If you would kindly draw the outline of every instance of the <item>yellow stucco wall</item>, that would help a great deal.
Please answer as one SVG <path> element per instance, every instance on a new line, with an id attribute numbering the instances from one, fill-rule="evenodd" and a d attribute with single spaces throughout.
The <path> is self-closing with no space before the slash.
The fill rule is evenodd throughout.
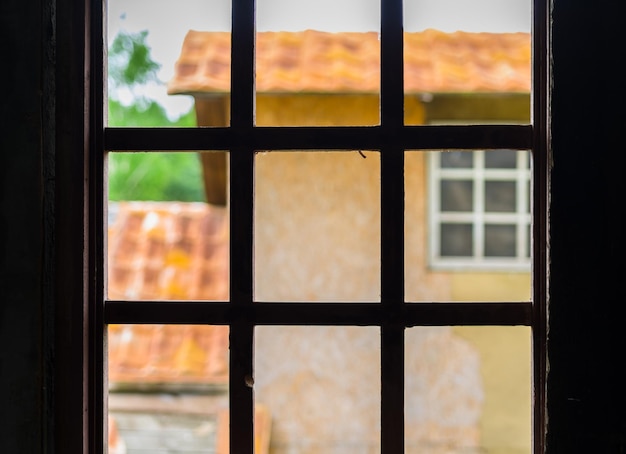
<path id="1" fill-rule="evenodd" d="M 481 428 L 483 443 L 492 452 L 507 454 L 519 454 L 531 452 L 531 385 L 532 381 L 531 360 L 531 328 L 521 327 L 455 327 L 453 331 L 479 349 L 482 360 L 481 370 L 486 391 Z M 531 286 L 530 275 L 526 273 L 455 273 L 451 280 L 451 292 L 454 301 L 496 301 L 501 300 L 524 301 L 530 299 Z"/>
<path id="2" fill-rule="evenodd" d="M 288 95 L 268 95 L 258 94 L 256 101 L 256 125 L 261 126 L 367 126 L 379 124 L 379 98 L 377 94 L 363 95 L 322 95 L 310 94 Z M 405 101 L 405 117 L 408 124 L 423 124 L 424 112 L 423 107 L 415 97 L 407 97 Z"/>
<path id="3" fill-rule="evenodd" d="M 379 296 L 379 252 L 380 232 L 379 179 L 380 163 L 377 153 L 364 151 L 365 158 L 355 153 L 310 152 L 296 153 L 259 153 L 256 160 L 255 255 L 255 295 L 261 300 L 351 300 L 376 301 Z M 482 383 L 482 394 L 468 406 L 480 405 L 478 432 L 466 434 L 469 441 L 476 435 L 480 452 L 500 454 L 531 453 L 531 376 L 530 329 L 526 327 L 455 327 L 431 329 L 412 331 L 407 340 L 423 346 L 434 345 L 439 355 L 475 358 Z M 405 162 L 406 198 L 406 296 L 409 301 L 465 301 L 527 300 L 531 292 L 528 273 L 451 273 L 429 270 L 427 262 L 426 184 L 425 161 L 423 152 L 407 152 Z M 259 96 L 257 100 L 257 125 L 378 125 L 378 96 L 303 96 Z M 423 123 L 424 111 L 415 98 L 406 98 L 406 122 L 412 124 Z M 421 364 L 407 370 L 407 374 L 429 374 L 428 358 Z M 261 377 L 258 396 L 270 396 L 270 383 L 264 389 Z M 418 424 L 422 416 L 416 414 L 414 420 Z M 415 353 L 419 358 L 429 349 Z M 454 345 L 454 350 L 446 350 L 445 345 Z M 287 452 L 276 448 L 272 452 Z M 467 389 L 474 389 L 472 381 Z"/>
<path id="4" fill-rule="evenodd" d="M 508 454 L 527 454 L 531 452 L 531 331 L 529 327 L 517 326 L 515 327 L 454 327 L 453 332 L 467 341 L 478 350 L 481 360 L 481 372 L 485 392 L 482 415 L 480 423 L 481 444 L 487 453 Z"/>

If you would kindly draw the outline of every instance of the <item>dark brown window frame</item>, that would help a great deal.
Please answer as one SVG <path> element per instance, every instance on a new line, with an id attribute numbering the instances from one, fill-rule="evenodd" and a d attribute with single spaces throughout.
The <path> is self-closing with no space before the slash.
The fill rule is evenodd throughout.
<path id="1" fill-rule="evenodd" d="M 90 59 L 89 94 L 90 133 L 89 218 L 86 222 L 90 236 L 89 297 L 88 411 L 88 452 L 102 452 L 106 438 L 106 323 L 130 323 L 221 324 L 230 326 L 230 402 L 231 452 L 253 453 L 253 391 L 246 383 L 253 372 L 253 334 L 255 325 L 368 325 L 381 327 L 381 453 L 404 453 L 404 385 L 404 330 L 412 326 L 455 325 L 525 325 L 533 328 L 533 453 L 543 452 L 545 433 L 545 344 L 547 280 L 546 217 L 548 188 L 547 129 L 548 116 L 547 81 L 548 6 L 545 0 L 533 1 L 533 52 L 532 125 L 405 126 L 403 111 L 403 71 L 402 0 L 381 0 L 381 125 L 368 127 L 256 127 L 254 123 L 254 67 L 255 9 L 254 0 L 233 1 L 231 122 L 229 127 L 203 128 L 104 128 L 104 21 L 102 0 L 93 0 L 86 13 L 91 32 L 85 38 Z M 413 303 L 404 301 L 404 150 L 505 148 L 533 150 L 533 279 L 532 300 L 494 303 Z M 379 150 L 381 162 L 381 303 L 253 303 L 253 182 L 255 150 L 322 150 Z M 230 151 L 230 300 L 226 302 L 105 301 L 105 199 L 106 157 L 108 152 L 141 150 L 164 151 L 207 150 Z"/>

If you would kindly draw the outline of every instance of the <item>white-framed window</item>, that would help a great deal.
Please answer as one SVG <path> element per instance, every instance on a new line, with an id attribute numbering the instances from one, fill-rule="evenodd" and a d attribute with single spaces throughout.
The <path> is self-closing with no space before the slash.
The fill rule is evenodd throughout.
<path id="1" fill-rule="evenodd" d="M 530 271 L 531 233 L 531 159 L 530 152 L 523 150 L 502 149 L 498 150 L 451 151 L 429 153 L 428 191 L 429 195 L 428 215 L 429 219 L 430 265 L 434 269 Z"/>

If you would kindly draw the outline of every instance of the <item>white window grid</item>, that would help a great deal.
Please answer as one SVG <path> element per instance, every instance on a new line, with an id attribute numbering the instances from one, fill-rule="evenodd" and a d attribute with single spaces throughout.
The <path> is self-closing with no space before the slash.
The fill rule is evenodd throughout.
<path id="1" fill-rule="evenodd" d="M 497 168 L 486 168 L 485 163 L 485 154 L 499 151 L 475 150 L 469 152 L 474 154 L 473 164 L 472 168 L 442 168 L 440 163 L 442 154 L 440 151 L 428 153 L 428 182 L 429 264 L 432 269 L 468 271 L 477 270 L 507 272 L 514 271 L 529 272 L 531 264 L 530 252 L 531 248 L 531 173 L 529 151 L 523 150 L 516 150 L 516 167 L 511 169 Z M 443 223 L 472 224 L 472 257 L 444 257 L 441 253 L 441 227 Z M 473 193 L 472 211 L 460 212 L 441 211 L 441 197 L 440 184 L 443 179 L 472 181 Z M 487 225 L 516 225 L 516 249 L 514 257 L 490 257 L 485 255 L 485 227 Z M 515 212 L 487 212 L 484 205 L 485 187 L 487 181 L 497 181 L 514 182 L 516 186 Z"/>

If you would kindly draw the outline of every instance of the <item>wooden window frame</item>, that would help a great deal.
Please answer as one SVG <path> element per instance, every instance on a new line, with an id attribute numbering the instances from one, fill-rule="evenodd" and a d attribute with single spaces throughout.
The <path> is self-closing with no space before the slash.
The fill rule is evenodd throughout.
<path id="1" fill-rule="evenodd" d="M 101 0 L 91 0 L 84 11 L 86 18 L 87 85 L 89 168 L 88 187 L 89 215 L 84 224 L 89 236 L 89 289 L 87 353 L 85 363 L 88 388 L 84 394 L 88 420 L 85 444 L 89 452 L 98 453 L 105 451 L 106 430 L 106 324 L 221 324 L 230 326 L 230 450 L 239 454 L 254 453 L 252 389 L 246 384 L 253 373 L 253 332 L 256 325 L 379 325 L 381 332 L 381 453 L 403 454 L 404 448 L 404 376 L 404 334 L 407 327 L 442 325 L 524 325 L 532 327 L 533 377 L 533 453 L 543 452 L 545 439 L 545 346 L 547 277 L 546 250 L 547 203 L 548 45 L 548 6 L 546 0 L 533 0 L 532 122 L 528 125 L 404 126 L 402 0 L 381 0 L 381 60 L 380 125 L 368 127 L 256 127 L 254 123 L 255 99 L 254 78 L 255 0 L 232 1 L 232 81 L 230 126 L 210 128 L 105 128 L 104 7 Z M 410 303 L 404 300 L 404 150 L 453 149 L 525 149 L 533 151 L 533 284 L 531 301 Z M 370 149 L 381 152 L 381 303 L 255 303 L 253 297 L 253 192 L 254 156 L 256 150 L 328 150 Z M 230 157 L 230 300 L 225 302 L 105 301 L 106 238 L 105 225 L 106 155 L 111 151 L 160 150 L 228 150 Z"/>

